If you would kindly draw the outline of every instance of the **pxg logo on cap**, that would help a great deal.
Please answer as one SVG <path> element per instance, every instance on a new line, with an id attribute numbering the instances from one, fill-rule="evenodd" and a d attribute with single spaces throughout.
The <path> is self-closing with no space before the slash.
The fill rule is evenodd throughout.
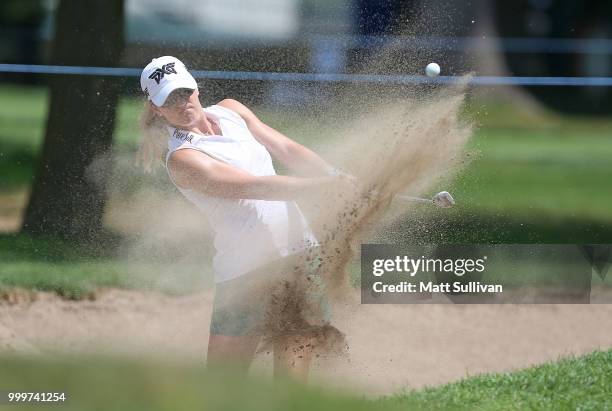
<path id="1" fill-rule="evenodd" d="M 158 68 L 147 78 L 155 80 L 158 85 L 164 76 L 166 74 L 177 74 L 176 69 L 175 71 L 174 67 L 176 63 L 172 62 L 173 63 L 168 63 L 164 65 L 160 68 Z"/>
<path id="2" fill-rule="evenodd" d="M 184 64 L 176 58 L 171 56 L 163 56 L 152 60 L 143 70 L 140 80 L 142 90 L 151 102 L 157 106 L 162 106 L 171 92 L 180 88 L 192 89 L 193 90 L 197 89 L 197 84 L 194 78 L 187 70 Z"/>

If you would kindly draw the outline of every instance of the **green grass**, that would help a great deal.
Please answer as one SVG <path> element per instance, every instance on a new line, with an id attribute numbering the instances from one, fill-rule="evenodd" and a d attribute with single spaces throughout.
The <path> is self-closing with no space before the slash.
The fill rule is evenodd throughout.
<path id="1" fill-rule="evenodd" d="M 74 298 L 78 299 L 89 294 L 99 287 L 112 286 L 118 286 L 122 280 L 121 264 L 112 261 L 108 258 L 97 256 L 85 248 L 63 242 L 53 238 L 32 238 L 26 235 L 18 235 L 2 234 L 0 238 L 0 285 L 4 288 L 20 287 L 44 291 L 53 291 L 68 298 Z"/>
<path id="2" fill-rule="evenodd" d="M 406 394 L 400 394 L 386 400 L 390 403 L 401 405 L 407 409 L 454 410 L 612 410 L 612 386 L 609 379 L 612 374 L 612 351 L 598 351 L 583 357 L 565 359 L 515 372 L 499 374 L 485 375 L 465 379 L 459 382 Z"/>
<path id="3" fill-rule="evenodd" d="M 526 220 L 549 219 L 580 219 L 610 223 L 612 218 L 608 205 L 612 199 L 612 190 L 606 189 L 606 182 L 612 178 L 612 166 L 609 161 L 612 154 L 612 117 L 562 116 L 542 109 L 524 108 L 493 100 L 469 102 L 466 114 L 475 121 L 479 129 L 469 145 L 477 153 L 475 161 L 459 176 L 454 185 L 455 193 L 466 208 L 478 213 L 510 216 Z"/>
<path id="4" fill-rule="evenodd" d="M 456 197 L 462 201 L 462 206 L 477 212 L 511 214 L 516 217 L 528 218 L 536 214 L 544 214 L 550 217 L 578 217 L 612 223 L 612 216 L 609 205 L 612 200 L 612 190 L 607 189 L 607 182 L 612 181 L 612 140 L 594 132 L 584 132 L 579 134 L 574 131 L 560 130 L 523 130 L 494 128 L 481 130 L 472 144 L 479 152 L 478 157 L 454 184 Z"/>
<path id="5" fill-rule="evenodd" d="M 110 287 L 154 291 L 159 291 L 170 294 L 182 294 L 191 293 L 212 286 L 212 275 L 206 276 L 201 265 L 188 265 L 182 264 L 178 267 L 169 263 L 163 264 L 109 260 L 89 261 L 42 262 L 38 261 L 22 260 L 3 263 L 0 269 L 0 290 L 9 290 L 13 288 L 24 288 L 33 290 L 54 292 L 66 298 L 78 300 L 86 298 L 100 288 Z"/>
<path id="6" fill-rule="evenodd" d="M 102 263 L 77 263 L 73 262 L 65 263 L 46 263 L 27 261 L 8 263 L 0 271 L 0 278 L 1 288 L 24 288 L 42 291 L 51 291 L 70 299 L 83 299 L 99 288 L 125 286 L 122 281 L 127 271 L 117 263 L 106 262 Z"/>
<path id="7" fill-rule="evenodd" d="M 200 261 L 181 261 L 181 264 L 175 264 L 173 259 L 160 256 L 159 261 L 151 257 L 147 260 L 132 258 L 122 258 L 116 254 L 114 249 L 96 248 L 61 241 L 55 238 L 33 237 L 22 234 L 0 234 L 0 289 L 24 288 L 42 291 L 51 291 L 70 299 L 82 299 L 95 292 L 97 288 L 110 287 L 130 288 L 161 291 L 172 294 L 183 294 L 211 286 L 212 275 L 206 275 L 207 263 Z"/>
<path id="8" fill-rule="evenodd" d="M 597 351 L 586 356 L 566 359 L 514 372 L 476 376 L 450 384 L 374 399 L 335 393 L 315 387 L 306 387 L 285 381 L 275 383 L 253 378 L 237 379 L 231 373 L 206 371 L 197 366 L 187 367 L 166 363 L 147 363 L 126 358 L 76 357 L 53 360 L 9 357 L 0 358 L 0 386 L 4 390 L 27 390 L 41 389 L 47 391 L 66 392 L 69 399 L 60 409 L 85 411 L 90 410 L 239 410 L 243 411 L 296 410 L 421 410 L 601 410 L 612 409 L 612 387 L 609 383 L 609 377 L 612 373 L 612 351 Z"/>

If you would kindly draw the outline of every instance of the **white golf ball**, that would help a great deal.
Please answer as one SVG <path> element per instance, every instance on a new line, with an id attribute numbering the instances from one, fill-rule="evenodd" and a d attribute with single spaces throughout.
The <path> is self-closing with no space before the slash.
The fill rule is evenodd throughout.
<path id="1" fill-rule="evenodd" d="M 441 70 L 440 66 L 436 63 L 432 62 L 427 65 L 425 71 L 426 75 L 430 77 L 435 77 L 439 75 Z"/>

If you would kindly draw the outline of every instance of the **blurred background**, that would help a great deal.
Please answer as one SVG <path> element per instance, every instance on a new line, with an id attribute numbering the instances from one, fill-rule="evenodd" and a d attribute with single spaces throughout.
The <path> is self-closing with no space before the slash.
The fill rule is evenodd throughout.
<path id="1" fill-rule="evenodd" d="M 452 211 L 417 209 L 393 225 L 399 241 L 448 243 L 608 243 L 612 237 L 611 193 L 612 109 L 612 4 L 602 1 L 525 0 L 511 3 L 499 1 L 297 0 L 95 0 L 84 2 L 65 0 L 4 0 L 0 6 L 0 243 L 4 263 L 0 271 L 0 281 L 18 285 L 25 281 L 56 289 L 64 288 L 48 278 L 54 264 L 65 264 L 58 272 L 72 268 L 74 258 L 113 259 L 126 250 L 126 240 L 137 244 L 143 256 L 164 259 L 181 245 L 182 238 L 164 238 L 163 225 L 151 234 L 151 218 L 164 219 L 161 206 L 151 200 L 152 193 L 169 201 L 181 202 L 161 169 L 149 176 L 136 168 L 134 155 L 139 142 L 138 117 L 142 104 L 138 79 L 140 69 L 156 55 L 176 55 L 200 78 L 203 104 L 210 104 L 230 96 L 252 106 L 262 119 L 311 148 L 334 135 L 323 135 L 318 130 L 332 129 L 372 99 L 415 94 L 445 85 L 421 85 L 417 79 L 431 60 L 440 63 L 443 76 L 474 75 L 475 84 L 468 88 L 462 116 L 477 127 L 468 149 L 469 163 L 443 187 L 454 193 L 459 205 Z M 115 284 L 122 275 L 118 267 L 108 275 L 106 259 L 99 272 L 75 268 L 76 277 L 96 278 L 93 283 Z M 193 258 L 194 266 L 206 265 L 212 249 L 208 237 L 201 239 L 205 253 Z M 357 81 L 363 74 L 400 76 L 372 81 Z M 185 226 L 184 231 L 194 234 L 195 227 Z M 39 268 L 33 268 L 36 261 L 45 263 Z"/>
<path id="2" fill-rule="evenodd" d="M 96 30 L 94 48 L 105 47 L 105 57 L 93 52 L 88 58 L 82 50 L 71 57 L 83 61 L 115 58 L 113 66 L 139 68 L 153 56 L 162 54 L 183 55 L 194 70 L 352 73 L 363 71 L 364 62 L 393 40 L 401 44 L 393 48 L 400 61 L 427 55 L 434 57 L 444 67 L 443 75 L 463 74 L 470 68 L 482 75 L 545 76 L 608 76 L 610 72 L 611 32 L 610 14 L 612 6 L 603 1 L 526 0 L 510 5 L 503 2 L 482 0 L 469 2 L 398 0 L 340 0 L 332 2 L 317 0 L 271 0 L 257 1 L 125 0 L 106 4 L 107 14 L 99 14 L 94 22 L 105 18 L 104 31 Z M 61 63 L 52 51 L 55 37 L 60 37 L 59 0 L 6 0 L 1 8 L 2 30 L 1 56 L 3 63 L 34 64 Z M 607 87 L 572 90 L 563 87 L 542 89 L 532 87 L 527 90 L 552 107 L 588 113 L 605 113 L 610 107 L 610 92 Z M 285 94 L 275 83 L 260 85 L 267 93 L 242 93 L 241 97 L 247 99 L 280 97 L 274 93 Z M 2 78 L 4 82 L 44 83 L 46 77 L 16 74 Z M 71 17 L 92 19 L 96 2 L 87 7 L 73 6 L 74 10 L 65 10 Z M 79 37 L 78 21 L 68 20 L 73 36 L 62 46 L 76 53 L 75 44 Z M 387 66 L 387 71 L 406 74 L 406 61 Z M 495 63 L 474 58 L 482 55 L 498 57 Z M 240 85 L 234 86 L 222 94 L 240 94 Z M 119 55 L 109 56 L 108 48 L 120 48 Z M 127 83 L 124 92 L 135 91 L 136 85 Z M 422 62 L 412 65 L 422 72 Z M 232 85 L 223 83 L 223 91 Z M 400 56 L 408 50 L 411 56 Z M 287 98 L 298 99 L 299 94 Z"/>

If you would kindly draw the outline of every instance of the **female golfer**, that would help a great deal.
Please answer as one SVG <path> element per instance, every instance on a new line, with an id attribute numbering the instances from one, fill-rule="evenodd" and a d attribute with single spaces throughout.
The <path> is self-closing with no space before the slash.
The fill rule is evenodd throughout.
<path id="1" fill-rule="evenodd" d="M 143 135 L 142 154 L 149 161 L 162 158 L 162 151 L 167 150 L 165 162 L 169 177 L 183 195 L 205 213 L 215 232 L 214 244 L 216 251 L 213 261 L 216 288 L 210 331 L 207 360 L 209 365 L 235 365 L 243 372 L 247 371 L 261 337 L 264 297 L 257 294 L 249 281 L 262 271 L 273 269 L 274 262 L 289 258 L 317 245 L 317 241 L 294 200 L 321 192 L 322 188 L 344 183 L 341 176 L 331 175 L 333 168 L 313 152 L 265 124 L 250 110 L 238 101 L 227 99 L 209 107 L 202 108 L 196 82 L 180 60 L 170 56 L 152 59 L 141 74 L 141 86 L 148 99 L 142 121 Z M 308 351 L 285 346 L 275 347 L 274 376 L 286 375 L 303 380 L 307 378 L 310 356 Z M 272 162 L 273 157 L 299 177 L 276 175 Z M 291 343 L 304 345 L 303 341 L 293 338 Z"/>

